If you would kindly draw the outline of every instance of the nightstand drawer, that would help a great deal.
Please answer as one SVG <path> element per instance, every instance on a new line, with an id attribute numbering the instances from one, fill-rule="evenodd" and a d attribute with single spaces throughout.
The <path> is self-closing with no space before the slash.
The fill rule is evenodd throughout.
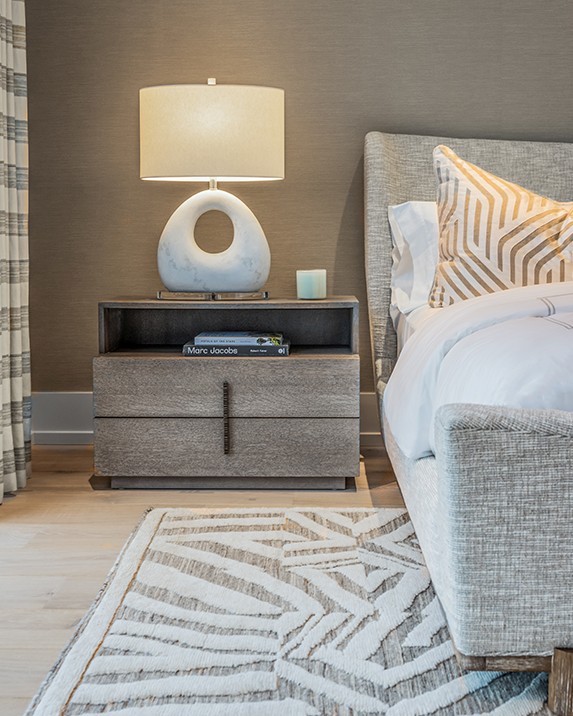
<path id="1" fill-rule="evenodd" d="M 327 355 L 312 355 L 291 356 L 284 358 L 200 358 L 106 355 L 94 359 L 94 397 L 96 417 L 179 417 L 216 418 L 223 416 L 223 383 L 229 384 L 229 413 L 232 418 L 330 417 L 358 418 L 359 414 L 359 359 L 356 354 Z"/>
<path id="2" fill-rule="evenodd" d="M 224 420 L 216 418 L 199 419 L 177 418 L 96 418 L 95 423 L 95 438 L 99 448 L 96 453 L 96 471 L 103 475 L 134 478 L 191 476 L 208 477 L 354 477 L 359 471 L 359 422 L 358 418 L 229 419 L 229 454 L 224 451 Z"/>

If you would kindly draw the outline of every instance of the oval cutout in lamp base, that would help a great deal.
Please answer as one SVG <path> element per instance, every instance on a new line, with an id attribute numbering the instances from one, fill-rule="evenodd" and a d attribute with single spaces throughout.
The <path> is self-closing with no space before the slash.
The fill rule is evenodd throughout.
<path id="1" fill-rule="evenodd" d="M 208 189 L 191 197 L 180 205 L 169 219 L 161 236 L 158 248 L 158 269 L 163 284 L 169 291 L 190 292 L 248 292 L 260 290 L 266 283 L 270 270 L 270 250 L 262 228 L 252 211 L 236 196 L 218 189 Z M 234 234 L 232 243 L 226 250 L 218 253 L 209 253 L 200 248 L 195 239 L 194 230 L 200 216 L 210 210 L 218 210 L 228 215 L 233 224 Z"/>

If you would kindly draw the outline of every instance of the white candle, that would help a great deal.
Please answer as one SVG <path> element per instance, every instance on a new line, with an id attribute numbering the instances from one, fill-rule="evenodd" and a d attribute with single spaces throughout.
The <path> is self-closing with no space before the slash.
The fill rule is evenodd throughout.
<path id="1" fill-rule="evenodd" d="M 324 299 L 326 296 L 326 269 L 315 269 L 313 270 L 296 270 L 297 293 L 298 299 Z"/>

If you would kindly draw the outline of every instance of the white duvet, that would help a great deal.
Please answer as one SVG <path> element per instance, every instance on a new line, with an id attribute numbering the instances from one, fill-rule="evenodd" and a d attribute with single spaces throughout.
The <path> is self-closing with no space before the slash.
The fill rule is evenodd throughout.
<path id="1" fill-rule="evenodd" d="M 410 458 L 418 458 L 432 454 L 434 443 L 434 416 L 440 406 L 449 403 L 476 403 L 501 406 L 532 408 L 551 408 L 573 412 L 573 282 L 511 289 L 468 300 L 439 310 L 414 333 L 404 346 L 384 393 L 383 409 L 393 435 L 402 451 Z"/>

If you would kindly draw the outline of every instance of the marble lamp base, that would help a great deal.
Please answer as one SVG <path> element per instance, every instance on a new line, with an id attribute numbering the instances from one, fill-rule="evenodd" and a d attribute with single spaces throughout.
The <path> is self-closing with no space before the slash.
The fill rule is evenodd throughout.
<path id="1" fill-rule="evenodd" d="M 158 248 L 158 270 L 164 286 L 171 292 L 248 292 L 259 291 L 267 281 L 270 270 L 270 249 L 261 225 L 248 207 L 234 195 L 218 189 L 208 189 L 193 196 L 179 206 L 168 221 L 161 236 Z M 233 241 L 227 249 L 218 253 L 209 253 L 199 247 L 194 236 L 195 225 L 201 215 L 210 210 L 218 210 L 229 216 L 234 226 Z"/>

